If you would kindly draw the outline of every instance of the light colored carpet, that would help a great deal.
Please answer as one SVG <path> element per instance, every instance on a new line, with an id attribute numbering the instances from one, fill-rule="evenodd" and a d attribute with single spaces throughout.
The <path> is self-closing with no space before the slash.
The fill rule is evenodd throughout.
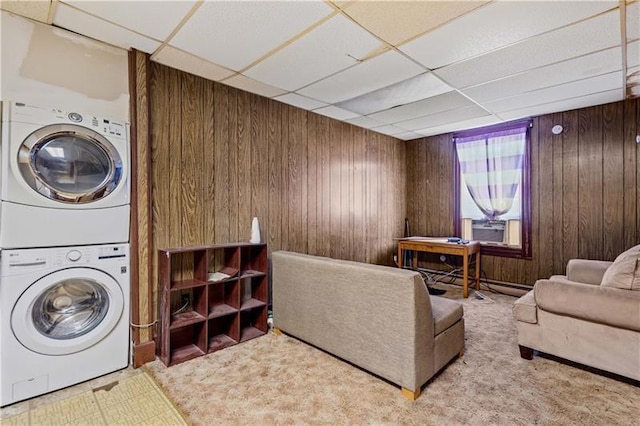
<path id="1" fill-rule="evenodd" d="M 488 300 L 470 298 L 463 301 L 466 326 L 466 351 L 464 357 L 456 360 L 426 386 L 417 401 L 410 402 L 402 397 L 399 388 L 291 337 L 270 334 L 170 368 L 157 360 L 146 367 L 193 425 L 228 424 L 392 424 L 423 425 L 484 424 L 638 425 L 640 421 L 640 387 L 537 356 L 531 361 L 520 359 L 511 307 L 515 297 L 486 293 Z M 459 298 L 459 287 L 448 287 L 448 297 Z"/>

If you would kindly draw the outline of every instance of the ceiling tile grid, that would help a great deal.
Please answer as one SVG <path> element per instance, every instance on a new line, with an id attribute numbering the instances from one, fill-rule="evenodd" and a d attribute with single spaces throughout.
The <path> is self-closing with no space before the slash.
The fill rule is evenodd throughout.
<path id="1" fill-rule="evenodd" d="M 210 80 L 217 81 L 224 79 L 234 74 L 234 72 L 230 70 L 178 49 L 168 45 L 165 45 L 150 58 L 159 63 L 187 72 L 191 73 Z"/>
<path id="2" fill-rule="evenodd" d="M 54 24 L 84 35 L 113 45 L 121 48 L 128 49 L 132 47 L 147 53 L 152 53 L 160 46 L 160 42 L 141 35 L 129 30 L 88 14 L 61 3 L 57 5 L 56 12 L 53 19 Z"/>
<path id="3" fill-rule="evenodd" d="M 162 41 L 166 39 L 174 29 L 187 14 L 196 2 L 195 0 L 172 1 L 129 1 L 125 2 L 72 0 L 61 0 L 61 1 L 90 14 L 140 33 L 146 36 Z"/>
<path id="4" fill-rule="evenodd" d="M 394 51 L 389 51 L 371 59 L 367 60 L 318 82 L 297 91 L 300 94 L 318 99 L 328 103 L 335 103 L 362 95 L 404 80 L 424 72 L 423 68 Z"/>
<path id="5" fill-rule="evenodd" d="M 133 48 L 152 54 L 153 61 L 324 115 L 404 140 L 525 117 L 621 100 L 626 96 L 640 96 L 640 1 L 509 1 L 389 1 L 327 2 L 319 0 L 299 1 L 111 1 L 60 0 L 38 2 L 38 9 L 12 1 L 2 2 L 2 8 L 45 22 L 53 19 L 53 25 L 126 49 Z M 621 34 L 621 24 L 626 25 L 626 33 Z"/>
<path id="6" fill-rule="evenodd" d="M 528 1 L 501 1 L 488 4 L 454 21 L 447 25 L 409 43 L 401 47 L 402 51 L 415 58 L 428 68 L 433 69 L 490 52 L 494 50 L 567 25 L 616 7 L 617 1 L 597 1 L 593 2 L 575 1 L 544 2 Z"/>
<path id="7" fill-rule="evenodd" d="M 307 34 L 273 55 L 255 65 L 242 73 L 253 78 L 292 91 L 303 87 L 344 69 L 357 64 L 358 60 L 381 46 L 381 42 L 363 29 L 355 25 L 342 15 L 336 15 Z"/>
<path id="8" fill-rule="evenodd" d="M 169 44 L 208 60 L 234 70 L 239 71 L 333 12 L 331 7 L 320 1 L 288 2 L 230 1 L 206 1 L 183 26 L 171 40 Z"/>
<path id="9" fill-rule="evenodd" d="M 504 77 L 543 66 L 559 62 L 613 47 L 620 44 L 620 20 L 618 12 L 614 11 L 555 31 L 553 31 L 466 61 L 461 62 L 435 71 L 443 80 L 457 88 L 462 88 Z"/>
<path id="10" fill-rule="evenodd" d="M 461 90 L 467 95 L 476 101 L 481 102 L 507 97 L 535 90 L 551 87 L 556 85 L 617 71 L 621 69 L 621 50 L 619 46 L 587 55 L 524 72 L 515 75 L 469 87 Z"/>
<path id="11" fill-rule="evenodd" d="M 328 105 L 326 103 L 322 102 L 293 93 L 288 93 L 283 95 L 275 97 L 274 99 L 281 102 L 307 110 L 311 110 L 323 107 Z"/>

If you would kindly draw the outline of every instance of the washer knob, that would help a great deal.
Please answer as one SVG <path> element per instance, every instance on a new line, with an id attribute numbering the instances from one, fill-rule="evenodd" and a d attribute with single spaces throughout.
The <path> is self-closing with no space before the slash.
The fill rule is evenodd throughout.
<path id="1" fill-rule="evenodd" d="M 77 250 L 72 250 L 67 253 L 67 259 L 72 262 L 78 261 L 82 256 L 81 252 Z"/>

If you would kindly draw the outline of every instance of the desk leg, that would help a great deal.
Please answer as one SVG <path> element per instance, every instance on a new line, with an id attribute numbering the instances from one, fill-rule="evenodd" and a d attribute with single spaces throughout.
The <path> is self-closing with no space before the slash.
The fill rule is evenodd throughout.
<path id="1" fill-rule="evenodd" d="M 412 254 L 412 265 L 413 269 L 417 269 L 418 265 L 418 256 L 419 252 L 417 251 L 413 251 Z"/>
<path id="2" fill-rule="evenodd" d="M 480 291 L 480 275 L 481 271 L 480 267 L 480 251 L 477 251 L 475 257 L 475 275 L 476 289 Z"/>
<path id="3" fill-rule="evenodd" d="M 398 245 L 397 256 L 397 266 L 402 269 L 403 267 L 403 250 Z"/>
<path id="4" fill-rule="evenodd" d="M 469 259 L 465 249 L 465 253 L 463 255 L 463 297 L 466 298 L 468 297 L 468 279 Z"/>

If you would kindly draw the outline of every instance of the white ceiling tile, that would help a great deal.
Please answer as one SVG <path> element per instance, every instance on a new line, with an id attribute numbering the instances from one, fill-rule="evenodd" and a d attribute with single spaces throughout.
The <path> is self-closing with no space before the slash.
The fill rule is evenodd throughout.
<path id="1" fill-rule="evenodd" d="M 371 118 L 364 116 L 360 116 L 362 117 L 358 117 L 346 120 L 345 121 L 356 126 L 365 128 L 369 129 L 374 127 L 378 127 L 385 124 L 385 123 L 380 122 Z"/>
<path id="2" fill-rule="evenodd" d="M 614 102 L 624 99 L 624 91 L 619 89 L 598 93 L 572 99 L 569 99 L 542 105 L 520 109 L 499 114 L 500 117 L 505 120 L 512 120 L 531 116 L 535 116 L 557 112 L 561 112 Z"/>
<path id="3" fill-rule="evenodd" d="M 399 48 L 429 68 L 433 69 L 489 52 L 493 50 L 581 20 L 618 6 L 616 1 L 596 1 L 592 2 L 578 1 L 506 1 L 495 2 L 479 8 Z"/>
<path id="4" fill-rule="evenodd" d="M 404 133 L 397 134 L 393 136 L 393 137 L 406 141 L 416 139 L 423 138 L 424 136 L 420 134 L 412 132 L 402 132 Z"/>
<path id="5" fill-rule="evenodd" d="M 279 87 L 293 91 L 358 63 L 357 58 L 362 58 L 371 52 L 382 46 L 379 40 L 357 25 L 342 15 L 337 15 L 283 49 L 243 73 L 248 76 Z"/>
<path id="6" fill-rule="evenodd" d="M 465 107 L 433 114 L 430 115 L 396 123 L 395 126 L 411 131 L 415 131 L 431 127 L 440 126 L 444 124 L 452 123 L 490 115 L 487 111 L 475 105 Z"/>
<path id="7" fill-rule="evenodd" d="M 408 39 L 444 24 L 465 13 L 480 6 L 487 1 L 405 1 L 396 0 L 392 1 L 359 1 L 351 3 L 345 12 L 357 22 L 367 29 L 392 45 L 396 45 Z"/>
<path id="8" fill-rule="evenodd" d="M 630 67 L 640 65 L 640 41 L 635 41 L 627 44 L 627 66 Z"/>
<path id="9" fill-rule="evenodd" d="M 158 40 L 164 41 L 187 14 L 196 2 L 192 0 L 170 1 L 106 1 L 62 0 L 66 3 L 92 14 Z"/>
<path id="10" fill-rule="evenodd" d="M 7 0 L 0 1 L 0 9 L 25 17 L 48 24 L 50 9 L 52 7 L 51 0 L 41 1 Z"/>
<path id="11" fill-rule="evenodd" d="M 224 84 L 234 87 L 269 98 L 284 94 L 286 91 L 263 83 L 252 79 L 240 74 L 237 74 L 223 81 Z"/>
<path id="12" fill-rule="evenodd" d="M 637 2 L 631 4 L 627 4 L 626 9 L 626 27 L 627 33 L 626 35 L 628 43 L 630 41 L 636 40 L 640 38 L 640 2 L 636 1 Z"/>
<path id="13" fill-rule="evenodd" d="M 479 57 L 458 63 L 434 72 L 446 82 L 457 88 L 463 88 L 511 75 L 542 66 L 566 60 L 616 46 L 620 44 L 620 29 L 619 14 L 617 10 L 574 25 L 541 35 Z"/>
<path id="14" fill-rule="evenodd" d="M 295 93 L 288 93 L 274 98 L 275 100 L 294 106 L 307 110 L 311 110 L 315 109 L 320 108 L 327 105 L 326 103 L 322 102 L 299 95 Z"/>
<path id="15" fill-rule="evenodd" d="M 232 75 L 234 72 L 225 68 L 170 46 L 166 45 L 150 58 L 159 63 L 194 74 L 207 79 L 215 81 L 219 81 Z"/>
<path id="16" fill-rule="evenodd" d="M 430 136 L 439 135 L 451 132 L 466 130 L 482 127 L 499 123 L 505 121 L 496 116 L 490 115 L 482 117 L 456 122 L 446 124 L 418 130 L 415 133 L 421 134 L 423 136 Z"/>
<path id="17" fill-rule="evenodd" d="M 329 106 L 321 108 L 314 110 L 316 113 L 330 117 L 339 120 L 345 120 L 357 117 L 360 115 L 354 113 L 335 106 L 330 104 Z"/>
<path id="18" fill-rule="evenodd" d="M 621 69 L 621 50 L 619 46 L 592 54 L 561 62 L 490 82 L 467 88 L 462 90 L 466 95 L 478 102 L 482 102 L 506 97 L 529 91 L 540 89 L 581 79 L 604 74 Z"/>
<path id="19" fill-rule="evenodd" d="M 388 124 L 392 124 L 400 121 L 404 121 L 440 112 L 459 108 L 473 104 L 470 100 L 456 92 L 453 91 L 436 96 L 376 113 L 370 115 L 371 118 Z"/>
<path id="20" fill-rule="evenodd" d="M 371 130 L 380 133 L 392 136 L 401 133 L 405 133 L 406 131 L 407 130 L 391 125 L 385 125 L 383 126 L 382 126 L 371 128 Z"/>
<path id="21" fill-rule="evenodd" d="M 174 37 L 170 44 L 214 62 L 235 70 L 240 70 L 287 41 L 334 11 L 331 7 L 320 1 L 212 1 L 204 3 Z"/>
<path id="22" fill-rule="evenodd" d="M 410 61 L 395 51 L 390 51 L 370 59 L 298 91 L 301 94 L 330 103 L 335 103 L 371 92 L 424 72 L 423 68 Z"/>
<path id="23" fill-rule="evenodd" d="M 433 73 L 427 72 L 411 78 L 364 95 L 339 103 L 340 107 L 365 115 L 414 102 L 423 99 L 435 96 L 446 92 L 450 92 L 452 88 L 443 82 L 437 77 Z"/>
<path id="24" fill-rule="evenodd" d="M 60 2 L 57 7 L 53 22 L 57 26 L 128 50 L 132 47 L 144 52 L 151 53 L 161 44 L 156 41 L 90 15 L 68 6 Z"/>
<path id="25" fill-rule="evenodd" d="M 572 82 L 535 91 L 527 92 L 517 95 L 484 103 L 483 106 L 494 113 L 500 113 L 559 101 L 584 96 L 590 94 L 613 90 L 622 86 L 622 71 L 616 71 L 616 72 Z"/>

